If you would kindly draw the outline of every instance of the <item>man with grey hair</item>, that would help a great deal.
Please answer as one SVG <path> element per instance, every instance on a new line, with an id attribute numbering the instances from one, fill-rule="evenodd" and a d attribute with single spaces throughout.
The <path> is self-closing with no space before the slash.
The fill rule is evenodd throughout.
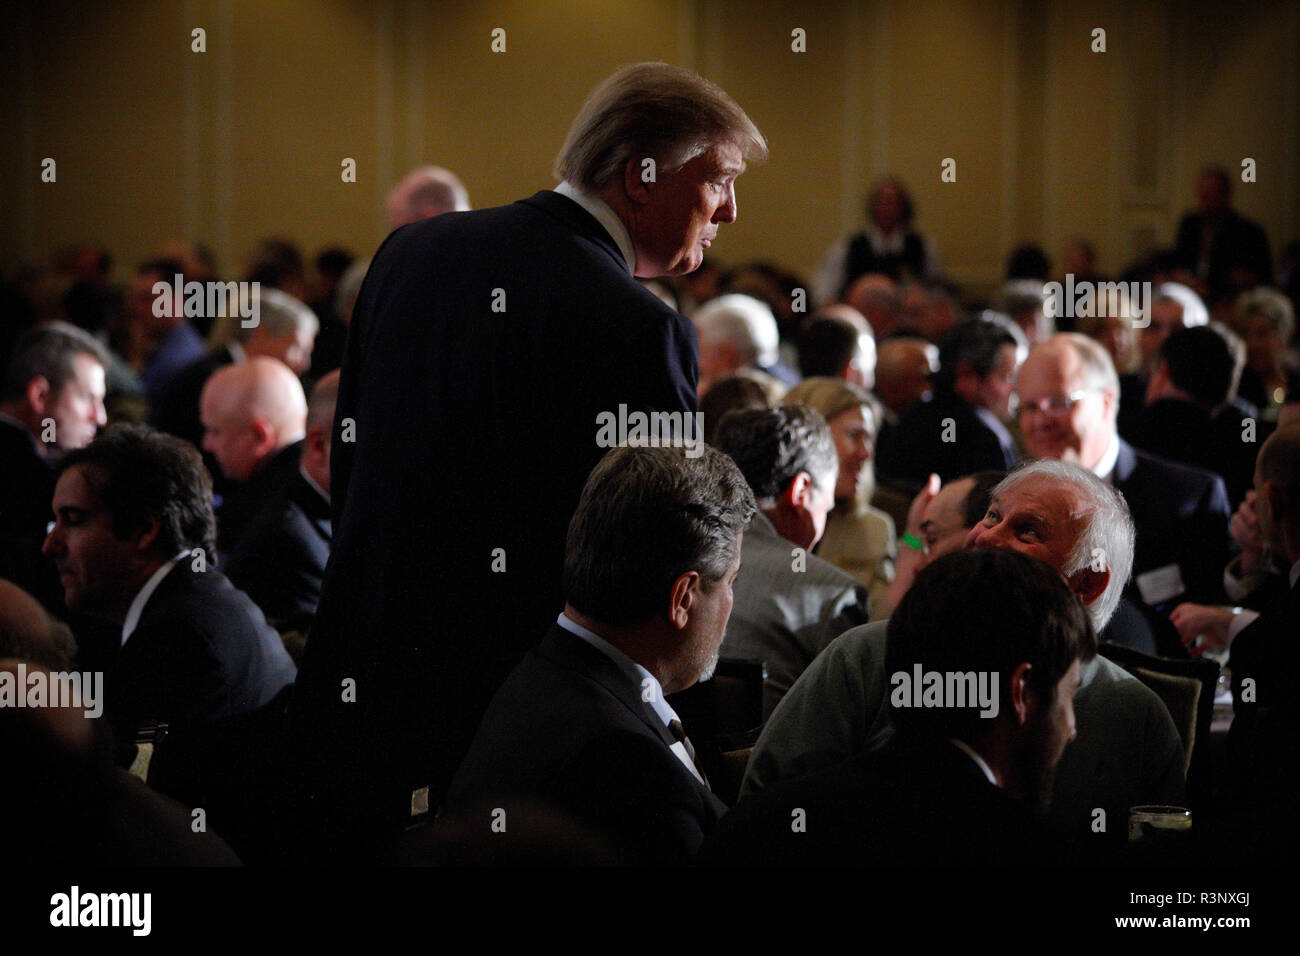
<path id="1" fill-rule="evenodd" d="M 1059 763 L 1049 818 L 1070 838 L 1102 844 L 1124 839 L 1128 807 L 1145 804 L 1181 805 L 1185 799 L 1184 754 L 1177 731 L 1161 699 L 1122 669 L 1100 655 L 1081 667 L 1081 685 L 1074 701 L 1079 733 Z M 1104 628 L 1119 601 L 1131 567 L 1135 532 L 1121 496 L 1095 476 L 1072 464 L 1041 460 L 1022 466 L 995 486 L 985 518 L 967 533 L 966 547 L 1001 547 L 1033 556 L 1056 568 L 1088 609 L 1096 631 Z M 890 684 L 884 664 L 886 621 L 849 630 L 834 641 L 799 678 L 772 715 L 752 754 L 742 793 L 763 790 L 779 780 L 827 768 L 855 754 L 879 749 L 893 733 L 889 715 Z"/>
<path id="2" fill-rule="evenodd" d="M 1233 550 L 1228 528 L 1231 512 L 1223 479 L 1212 473 L 1147 454 L 1120 438 L 1116 429 L 1119 389 L 1117 376 L 1109 355 L 1096 341 L 1074 333 L 1060 333 L 1034 347 L 1021 370 L 1016 390 L 1020 400 L 1019 421 L 1026 448 L 1031 457 L 1057 459 L 1082 466 L 1124 494 L 1138 531 L 1134 568 L 1134 587 L 1128 595 L 1158 613 L 1151 616 L 1159 651 L 1181 656 L 1181 643 L 1163 616 L 1180 600 L 1211 604 L 1222 603 L 1222 571 Z"/>
<path id="3" fill-rule="evenodd" d="M 747 368 L 767 372 L 779 361 L 779 335 L 775 318 L 768 304 L 747 295 L 733 293 L 720 296 L 699 307 L 691 316 L 699 338 L 699 394 L 703 395 L 713 382 Z"/>
<path id="4" fill-rule="evenodd" d="M 837 635 L 869 619 L 868 592 L 852 576 L 811 553 L 820 540 L 834 504 L 839 461 L 829 426 L 816 410 L 794 404 L 773 409 L 748 409 L 730 412 L 720 424 L 714 445 L 737 462 L 759 504 L 743 543 L 743 572 L 736 587 L 735 604 L 722 651 L 726 657 L 762 660 L 766 666 L 762 711 L 765 719 L 802 672 Z"/>
<path id="5" fill-rule="evenodd" d="M 1191 328 L 1207 325 L 1209 321 L 1209 313 L 1203 301 L 1192 289 L 1179 283 L 1168 282 L 1161 285 L 1155 290 L 1147 324 L 1140 330 L 1139 343 L 1142 355 L 1143 373 L 1149 377 L 1157 371 L 1160 348 L 1172 333 L 1178 329 Z"/>
<path id="6" fill-rule="evenodd" d="M 455 174 L 445 168 L 428 165 L 416 168 L 407 174 L 389 193 L 386 204 L 391 227 L 395 229 L 407 224 L 446 213 L 467 211 L 471 208 L 466 188 Z"/>
<path id="7" fill-rule="evenodd" d="M 278 289 L 260 286 L 254 298 L 258 321 L 249 328 L 241 321 L 232 321 L 232 337 L 227 343 L 181 371 L 172 379 L 152 409 L 151 422 L 156 428 L 189 441 L 197 447 L 202 447 L 203 428 L 200 416 L 200 400 L 204 386 L 213 374 L 224 367 L 258 356 L 265 356 L 279 360 L 300 376 L 309 368 L 320 323 L 314 311 L 298 299 Z M 218 481 L 218 491 L 225 490 Z"/>
<path id="8" fill-rule="evenodd" d="M 690 323 L 635 280 L 692 272 L 722 225 L 736 218 L 735 181 L 747 163 L 766 156 L 765 139 L 724 91 L 688 70 L 654 62 L 621 68 L 597 87 L 576 117 L 556 164 L 559 187 L 504 207 L 434 217 L 395 230 L 376 253 L 356 301 L 340 385 L 332 466 L 334 539 L 317 618 L 295 694 L 291 749 L 297 759 L 297 818 L 313 836 L 303 847 L 371 851 L 408 822 L 413 804 L 437 806 L 491 696 L 553 614 L 561 598 L 564 530 L 587 476 L 608 446 L 600 422 L 658 413 L 691 415 L 697 411 L 697 340 Z M 340 681 L 357 682 L 357 703 L 340 701 Z"/>
<path id="9" fill-rule="evenodd" d="M 608 838 L 626 863 L 682 863 L 693 855 L 724 809 L 695 763 L 694 748 L 667 697 L 712 676 L 732 603 L 732 589 L 741 565 L 743 530 L 756 506 L 740 470 L 723 454 L 707 447 L 699 458 L 686 457 L 682 449 L 622 447 L 609 452 L 591 473 L 569 526 L 564 567 L 565 606 L 539 645 L 527 654 L 495 695 L 449 791 L 446 807 L 486 834 L 532 801 L 569 815 Z"/>

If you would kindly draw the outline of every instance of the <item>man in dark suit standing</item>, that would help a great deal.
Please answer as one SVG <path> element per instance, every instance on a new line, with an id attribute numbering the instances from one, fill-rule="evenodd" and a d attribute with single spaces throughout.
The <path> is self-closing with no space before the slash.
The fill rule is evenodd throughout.
<path id="1" fill-rule="evenodd" d="M 1166 460 L 1135 449 L 1117 435 L 1116 426 L 1119 386 L 1111 358 L 1099 344 L 1076 333 L 1060 333 L 1034 347 L 1019 374 L 1020 422 L 1029 456 L 1065 460 L 1090 470 L 1124 494 L 1137 529 L 1132 588 L 1125 594 L 1147 610 L 1160 653 L 1182 656 L 1182 644 L 1165 616 L 1180 601 L 1222 604 L 1222 574 L 1233 547 L 1228 529 L 1231 513 L 1223 479 L 1204 470 Z"/>
<path id="2" fill-rule="evenodd" d="M 480 813 L 479 823 L 485 831 L 523 801 L 539 801 L 599 831 L 631 862 L 685 862 L 726 808 L 709 790 L 683 726 L 665 697 L 712 675 L 732 604 L 732 588 L 740 568 L 742 532 L 756 506 L 742 475 L 729 458 L 706 446 L 696 459 L 675 448 L 622 448 L 610 452 L 593 471 L 569 527 L 564 568 L 565 608 L 540 644 L 527 654 L 497 693 L 448 793 L 447 807 L 454 815 Z"/>
<path id="3" fill-rule="evenodd" d="M 1080 683 L 1080 664 L 1096 655 L 1096 636 L 1084 607 L 1055 568 L 1032 557 L 1001 549 L 972 549 L 945 555 L 921 571 L 889 621 L 885 661 L 895 738 L 881 753 L 860 755 L 832 769 L 790 781 L 741 802 L 724 820 L 701 854 L 703 862 L 730 864 L 907 866 L 1060 862 L 1050 856 L 1048 839 L 1033 815 L 1050 801 L 1055 767 L 1076 732 L 1073 699 Z M 939 694 L 931 694 L 937 674 Z"/>
<path id="4" fill-rule="evenodd" d="M 259 823 L 253 816 L 267 807 L 251 776 L 278 739 L 277 710 L 296 671 L 280 639 L 254 604 L 209 563 L 215 539 L 210 480 L 196 450 L 185 442 L 141 426 L 118 426 L 62 460 L 52 504 L 56 519 L 43 550 L 57 567 L 70 608 L 120 625 L 121 649 L 106 676 L 107 716 L 124 744 L 146 720 L 167 723 L 170 737 L 156 751 L 149 782 L 161 792 L 208 811 L 219 831 L 235 842 Z"/>
<path id="5" fill-rule="evenodd" d="M 1213 305 L 1222 299 L 1234 297 L 1238 291 L 1273 282 L 1273 266 L 1267 235 L 1259 224 L 1237 213 L 1231 206 L 1231 178 L 1225 169 L 1210 166 L 1200 173 L 1197 184 L 1198 212 L 1186 214 L 1180 223 L 1176 239 L 1176 264 L 1196 274 L 1201 294 Z"/>
<path id="6" fill-rule="evenodd" d="M 374 847 L 409 820 L 413 807 L 438 805 L 492 694 L 560 606 L 564 531 L 586 477 L 601 454 L 598 415 L 673 413 L 694 425 L 698 356 L 692 325 L 639 284 L 636 278 L 685 274 L 697 268 L 721 225 L 736 219 L 735 181 L 748 161 L 764 158 L 767 146 L 754 124 L 724 92 L 691 72 L 659 63 L 622 68 L 598 87 L 581 110 L 555 165 L 560 186 L 505 207 L 439 216 L 398 228 L 377 251 L 354 309 L 340 387 L 332 471 L 335 537 L 317 620 L 303 663 L 290 734 L 302 790 L 296 811 L 306 830 L 328 837 L 331 852 Z M 349 700 L 339 690 L 348 679 L 356 691 Z"/>

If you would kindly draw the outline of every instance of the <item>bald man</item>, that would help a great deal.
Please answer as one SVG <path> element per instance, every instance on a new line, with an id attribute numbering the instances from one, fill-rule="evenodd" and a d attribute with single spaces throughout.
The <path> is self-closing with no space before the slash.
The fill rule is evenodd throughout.
<path id="1" fill-rule="evenodd" d="M 299 469 L 307 420 L 307 403 L 301 384 L 292 371 L 281 362 L 263 355 L 219 370 L 205 384 L 199 406 L 204 431 L 203 448 L 214 456 L 223 476 L 235 486 L 218 507 L 218 548 L 221 555 L 230 555 L 258 510 L 269 500 L 284 491 Z"/>
<path id="2" fill-rule="evenodd" d="M 387 199 L 387 207 L 392 229 L 447 212 L 469 211 L 470 207 L 467 190 L 456 175 L 444 168 L 433 166 L 424 166 L 412 170 L 391 191 Z"/>
<path id="3" fill-rule="evenodd" d="M 875 393 L 884 402 L 893 421 L 910 406 L 925 399 L 932 391 L 930 377 L 938 368 L 938 348 L 931 343 L 919 338 L 894 338 L 879 344 L 875 368 Z"/>
<path id="4" fill-rule="evenodd" d="M 340 372 L 336 370 L 323 377 L 313 389 L 308 406 L 306 434 L 303 440 L 299 468 L 281 492 L 264 503 L 223 568 L 229 579 L 261 608 L 270 623 L 283 633 L 293 631 L 306 635 L 314 620 L 332 539 L 330 483 L 331 432 L 338 392 Z"/>

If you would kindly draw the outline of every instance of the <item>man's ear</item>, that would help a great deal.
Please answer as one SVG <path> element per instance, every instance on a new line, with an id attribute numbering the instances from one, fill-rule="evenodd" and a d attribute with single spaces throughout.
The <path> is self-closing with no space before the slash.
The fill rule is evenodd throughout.
<path id="1" fill-rule="evenodd" d="M 52 397 L 52 389 L 48 379 L 40 375 L 36 375 L 28 383 L 26 389 L 25 396 L 29 406 L 38 413 L 43 414 Z"/>
<path id="2" fill-rule="evenodd" d="M 135 547 L 138 552 L 146 552 L 152 549 L 157 541 L 161 526 L 160 520 L 155 516 L 150 516 L 144 529 L 136 540 Z"/>
<path id="3" fill-rule="evenodd" d="M 642 159 L 635 157 L 627 159 L 623 169 L 623 184 L 626 194 L 634 204 L 643 205 L 649 202 L 651 183 L 647 183 L 643 177 Z"/>
<path id="4" fill-rule="evenodd" d="M 809 506 L 814 489 L 812 479 L 809 473 L 800 471 L 789 483 L 780 496 L 781 503 L 796 510 L 806 510 Z"/>
<path id="5" fill-rule="evenodd" d="M 253 432 L 254 446 L 259 454 L 268 453 L 274 449 L 277 436 L 275 428 L 265 422 L 255 419 L 246 426 Z"/>
<path id="6" fill-rule="evenodd" d="M 1033 667 L 1027 662 L 1022 662 L 1012 671 L 1009 681 L 1009 690 L 1011 710 L 1015 717 L 1018 727 L 1024 726 L 1037 706 L 1037 696 L 1030 684 L 1030 677 Z"/>
<path id="7" fill-rule="evenodd" d="M 700 577 L 698 571 L 690 570 L 682 574 L 674 581 L 670 597 L 669 617 L 673 625 L 679 630 L 684 630 L 689 623 L 691 612 L 695 603 Z"/>
<path id="8" fill-rule="evenodd" d="M 1108 567 L 1100 571 L 1094 570 L 1090 565 L 1075 572 L 1067 582 L 1072 590 L 1084 605 L 1088 607 L 1104 593 L 1110 579 L 1110 571 Z"/>

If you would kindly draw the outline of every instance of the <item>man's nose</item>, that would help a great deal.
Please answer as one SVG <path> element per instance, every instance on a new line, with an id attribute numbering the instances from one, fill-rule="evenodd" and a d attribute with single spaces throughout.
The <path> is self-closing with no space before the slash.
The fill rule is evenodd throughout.
<path id="1" fill-rule="evenodd" d="M 720 208 L 714 218 L 715 222 L 724 222 L 728 223 L 733 222 L 737 219 L 738 209 L 735 191 L 734 184 L 728 187 L 727 196 L 726 200 Z"/>
<path id="2" fill-rule="evenodd" d="M 62 545 L 58 524 L 54 523 L 42 543 L 41 552 L 45 557 L 53 557 L 57 555 Z"/>
<path id="3" fill-rule="evenodd" d="M 94 405 L 94 415 L 96 425 L 101 428 L 106 425 L 107 421 L 106 409 L 102 400 L 96 399 Z"/>
<path id="4" fill-rule="evenodd" d="M 965 542 L 965 548 L 980 547 L 989 547 L 996 546 L 997 539 L 996 528 L 990 528 L 981 523 L 977 523 L 970 531 Z"/>

